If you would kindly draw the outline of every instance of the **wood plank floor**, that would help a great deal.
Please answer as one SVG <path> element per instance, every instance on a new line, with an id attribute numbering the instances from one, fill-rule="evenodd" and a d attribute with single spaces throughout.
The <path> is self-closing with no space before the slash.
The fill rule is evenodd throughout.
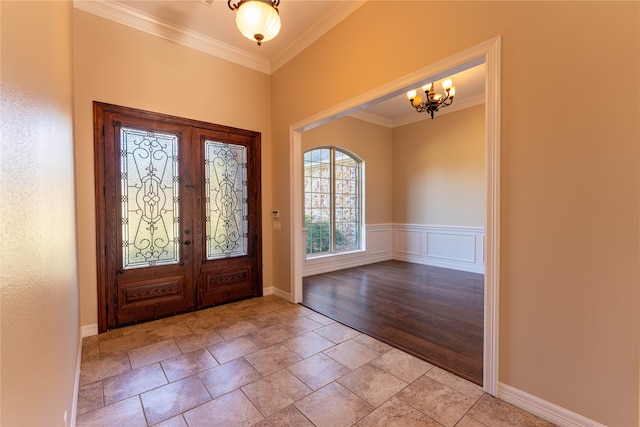
<path id="1" fill-rule="evenodd" d="M 476 383 L 482 386 L 483 348 L 484 275 L 397 261 L 386 261 L 378 263 L 311 276 L 303 278 L 303 305 L 324 315 Z"/>

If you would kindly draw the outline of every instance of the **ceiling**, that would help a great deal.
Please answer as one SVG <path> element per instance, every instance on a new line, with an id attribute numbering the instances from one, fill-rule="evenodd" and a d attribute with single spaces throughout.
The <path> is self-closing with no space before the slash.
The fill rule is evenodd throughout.
<path id="1" fill-rule="evenodd" d="M 364 4 L 367 0 L 282 0 L 278 8 L 282 23 L 281 31 L 276 38 L 259 46 L 241 35 L 235 25 L 234 12 L 230 10 L 226 0 L 74 0 L 74 7 L 111 20 L 265 73 L 271 74 Z M 377 103 L 355 113 L 351 116 L 389 127 L 393 127 L 428 118 L 426 113 L 419 114 L 410 106 L 406 96 L 402 95 Z M 452 106 L 440 111 L 437 115 L 484 103 L 484 64 L 452 76 L 456 90 L 455 101 Z M 426 82 L 416 82 L 417 89 Z M 436 81 L 436 89 L 442 86 Z"/>
<path id="2" fill-rule="evenodd" d="M 373 104 L 364 109 L 350 115 L 350 116 L 392 128 L 430 118 L 427 113 L 417 113 L 408 100 L 405 93 Z M 485 75 L 486 67 L 484 63 L 447 77 L 451 78 L 456 89 L 456 93 L 453 104 L 437 112 L 435 117 L 485 103 Z M 421 88 L 427 81 L 417 82 L 413 89 L 417 89 L 419 95 L 425 96 Z M 435 82 L 436 93 L 443 93 L 442 86 L 442 79 Z"/>
<path id="3" fill-rule="evenodd" d="M 223 58 L 268 74 L 275 71 L 364 4 L 366 0 L 282 0 L 278 8 L 282 23 L 281 31 L 277 37 L 261 46 L 241 35 L 235 24 L 235 13 L 229 8 L 226 0 L 74 0 L 74 7 L 132 27 Z"/>

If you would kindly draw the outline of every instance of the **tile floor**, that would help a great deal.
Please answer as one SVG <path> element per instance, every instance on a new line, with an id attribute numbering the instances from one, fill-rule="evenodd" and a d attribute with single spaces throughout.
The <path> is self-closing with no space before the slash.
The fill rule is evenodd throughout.
<path id="1" fill-rule="evenodd" d="M 359 426 L 439 427 L 552 426 L 548 422 L 484 393 L 480 387 L 299 305 L 289 303 L 274 296 L 267 296 L 110 331 L 104 334 L 84 338 L 78 402 L 77 426 L 144 426 L 269 426 L 322 427 Z"/>

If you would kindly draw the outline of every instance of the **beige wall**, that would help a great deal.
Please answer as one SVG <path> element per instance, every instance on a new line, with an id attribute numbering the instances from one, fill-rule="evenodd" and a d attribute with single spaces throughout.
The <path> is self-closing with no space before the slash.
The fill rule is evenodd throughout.
<path id="1" fill-rule="evenodd" d="M 302 152 L 321 146 L 335 145 L 352 151 L 365 161 L 366 187 L 365 224 L 402 223 L 465 226 L 484 226 L 485 209 L 484 204 L 485 191 L 484 172 L 484 104 L 467 109 L 438 116 L 437 120 L 424 120 L 392 129 L 349 117 L 340 118 L 302 133 Z"/>
<path id="2" fill-rule="evenodd" d="M 344 117 L 307 131 L 302 136 L 302 152 L 321 146 L 335 146 L 345 148 L 360 157 L 364 162 L 366 180 L 365 189 L 365 224 L 383 224 L 392 222 L 392 195 L 391 191 L 392 177 L 391 159 L 392 155 L 391 140 L 391 129 L 360 120 L 348 117 Z"/>
<path id="3" fill-rule="evenodd" d="M 81 325 L 97 324 L 97 286 L 96 271 L 93 130 L 92 101 L 99 101 L 261 132 L 262 138 L 263 262 L 263 281 L 265 288 L 272 285 L 271 219 L 271 188 L 270 77 L 197 51 L 75 9 L 73 18 L 74 44 L 75 114 L 76 144 L 75 148 L 78 203 L 78 230 Z"/>
<path id="4" fill-rule="evenodd" d="M 640 333 L 639 210 L 640 179 L 639 146 L 640 4 L 636 2 L 368 2 L 272 76 L 274 188 L 289 188 L 289 126 L 498 35 L 502 36 L 501 175 L 500 236 L 499 381 L 611 427 L 638 425 Z M 274 252 L 283 255 L 274 260 L 274 280 L 280 287 L 291 283 L 288 216 L 290 197 L 287 191 L 274 192 L 274 203 L 282 207 L 283 231 L 274 236 Z M 429 36 L 425 36 L 423 16 L 441 17 L 429 22 Z M 541 103 L 541 96 L 553 97 L 553 102 Z M 600 104 L 598 97 L 616 100 Z"/>
<path id="5" fill-rule="evenodd" d="M 484 105 L 481 105 L 451 113 L 438 115 L 435 119 L 427 119 L 393 129 L 393 222 L 400 223 L 483 227 L 485 223 L 484 125 Z"/>
<path id="6" fill-rule="evenodd" d="M 79 341 L 78 290 L 73 176 L 71 2 L 19 2 L 1 1 L 0 5 L 1 17 L 1 124 L 0 179 L 2 183 L 0 210 L 0 222 L 1 344 L 1 407 L 0 426 L 62 426 L 65 412 L 71 421 Z"/>

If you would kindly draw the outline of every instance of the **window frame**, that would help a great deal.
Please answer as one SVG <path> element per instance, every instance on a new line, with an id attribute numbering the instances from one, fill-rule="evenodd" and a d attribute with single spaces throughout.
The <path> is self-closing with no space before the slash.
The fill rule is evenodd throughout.
<path id="1" fill-rule="evenodd" d="M 309 231 L 306 223 L 307 213 L 306 201 L 307 197 L 306 184 L 303 184 L 303 198 L 304 202 L 303 211 L 305 219 L 304 223 L 307 237 L 305 240 L 305 255 L 306 259 L 312 259 L 347 254 L 365 250 L 365 239 L 363 234 L 364 228 L 364 196 L 364 160 L 355 153 L 350 150 L 343 147 L 332 145 L 324 145 L 310 148 L 303 152 L 303 169 L 304 171 L 306 162 L 305 158 L 308 153 L 317 150 L 329 150 L 330 205 L 329 210 L 330 215 L 329 228 L 330 243 L 329 251 L 309 253 L 307 240 Z M 356 228 L 355 244 L 353 248 L 338 250 L 337 248 L 336 218 L 337 214 L 336 203 L 336 164 L 337 166 L 336 155 L 338 151 L 356 163 L 357 169 L 356 190 L 357 202 L 354 206 L 357 211 L 355 230 Z M 306 181 L 306 175 L 303 171 L 303 181 Z"/>

